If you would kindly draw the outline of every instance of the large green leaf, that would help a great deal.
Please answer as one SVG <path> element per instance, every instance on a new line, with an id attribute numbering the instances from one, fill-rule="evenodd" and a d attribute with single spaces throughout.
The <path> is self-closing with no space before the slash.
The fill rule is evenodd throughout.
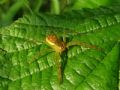
<path id="1" fill-rule="evenodd" d="M 0 30 L 0 53 L 1 51 L 0 58 L 0 90 L 118 90 L 119 74 L 119 50 L 120 28 L 120 6 L 112 6 L 114 7 L 95 9 L 97 10 L 90 10 L 76 11 L 68 14 L 68 13 L 58 16 L 50 15 L 52 16 L 46 15 L 27 15 L 13 23 L 13 24 Z M 56 64 L 55 63 L 55 58 L 56 52 L 53 51 L 49 52 L 51 48 L 46 45 L 45 41 L 46 35 L 50 34 L 52 33 L 56 34 L 59 38 L 65 37 L 68 42 L 74 41 L 83 42 L 87 45 L 88 44 L 92 46 L 95 45 L 98 49 L 91 48 L 86 46 L 78 46 L 76 45 L 68 48 L 61 56 L 62 63 L 64 63 L 63 82 L 62 84 L 59 84 Z M 30 64 L 29 62 L 34 59 L 36 60 Z M 38 54 L 39 51 L 39 56 Z"/>

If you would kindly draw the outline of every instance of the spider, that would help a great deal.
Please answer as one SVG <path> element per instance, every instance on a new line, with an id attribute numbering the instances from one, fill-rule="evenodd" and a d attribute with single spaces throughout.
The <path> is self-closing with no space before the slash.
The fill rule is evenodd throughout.
<path id="1" fill-rule="evenodd" d="M 51 46 L 52 51 L 55 51 L 57 56 L 56 55 L 57 59 L 55 61 L 57 67 L 58 77 L 59 84 L 61 84 L 63 81 L 63 75 L 62 64 L 59 60 L 61 59 L 61 54 L 65 51 L 69 49 L 69 47 L 78 45 L 83 46 L 89 48 L 91 48 L 99 50 L 101 48 L 97 48 L 96 46 L 91 45 L 78 41 L 71 41 L 67 43 L 66 44 L 66 40 L 62 39 L 64 40 L 59 39 L 55 34 L 53 34 L 46 36 L 45 41 L 45 42 L 50 48 Z M 38 55 L 40 55 L 39 53 Z"/>
<path id="2" fill-rule="evenodd" d="M 60 55 L 66 50 L 69 49 L 70 46 L 79 45 L 81 45 L 89 48 L 93 48 L 98 50 L 101 48 L 97 48 L 97 47 L 92 45 L 92 46 L 85 43 L 84 43 L 77 41 L 73 41 L 66 43 L 66 42 L 61 40 L 54 34 L 52 35 L 48 35 L 46 38 L 46 42 L 54 51 Z M 56 60 L 57 65 L 58 69 L 58 77 L 59 83 L 62 83 L 62 77 L 63 79 L 62 72 L 62 66 L 60 62 L 59 64 L 59 60 Z"/>

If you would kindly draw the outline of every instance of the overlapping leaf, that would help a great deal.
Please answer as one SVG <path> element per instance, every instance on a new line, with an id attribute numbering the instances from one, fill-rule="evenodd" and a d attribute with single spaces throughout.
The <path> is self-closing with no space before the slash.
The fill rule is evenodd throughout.
<path id="1" fill-rule="evenodd" d="M 120 6 L 116 6 L 108 8 L 102 8 L 95 10 L 87 10 L 79 11 L 68 14 L 64 14 L 60 16 L 38 15 L 28 15 L 18 20 L 8 27 L 0 29 L 0 67 L 1 65 L 0 72 L 0 89 L 3 90 L 43 90 L 118 90 L 118 77 L 119 67 L 118 69 L 119 63 L 119 44 L 118 42 L 120 38 L 120 11 L 119 13 Z M 51 51 L 51 48 L 45 44 L 45 40 L 46 36 L 53 33 L 61 38 L 65 36 L 67 43 L 74 41 L 85 42 L 84 46 L 72 46 L 62 54 L 61 59 L 66 63 L 64 67 L 63 78 L 63 83 L 58 85 L 58 79 L 57 68 L 55 64 L 55 52 Z M 100 48 L 99 50 L 93 48 L 87 47 L 87 44 Z M 29 63 L 32 59 L 33 63 Z"/>

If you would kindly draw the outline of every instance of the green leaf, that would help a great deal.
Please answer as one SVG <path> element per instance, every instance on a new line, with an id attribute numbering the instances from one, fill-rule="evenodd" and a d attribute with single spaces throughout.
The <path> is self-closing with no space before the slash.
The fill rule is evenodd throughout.
<path id="1" fill-rule="evenodd" d="M 118 86 L 120 90 L 120 66 L 119 68 L 119 85 Z"/>
<path id="2" fill-rule="evenodd" d="M 0 29 L 0 67 L 1 65 L 0 72 L 0 90 L 40 90 L 118 90 L 119 75 L 119 46 L 120 46 L 118 42 L 120 38 L 120 10 L 119 12 L 120 6 L 116 6 L 111 7 L 107 8 L 101 8 L 93 10 L 89 10 L 75 11 L 71 13 L 66 13 L 60 16 L 56 15 L 27 15 L 14 22 L 13 24 L 7 27 Z M 82 46 L 76 45 L 69 47 L 66 51 L 62 53 L 61 58 L 62 67 L 63 73 L 63 83 L 59 84 L 57 70 L 58 70 L 55 61 L 56 57 L 55 56 L 56 52 L 44 42 L 47 35 L 52 35 L 50 34 L 54 34 L 61 38 L 66 38 L 67 43 L 74 41 L 84 43 Z M 32 59 L 33 63 L 29 63 Z M 91 46 L 97 46 L 95 48 Z"/>
<path id="3" fill-rule="evenodd" d="M 120 55 L 119 51 L 119 47 L 117 44 L 108 55 L 105 57 L 104 58 L 92 72 L 91 70 L 91 74 L 86 77 L 83 81 L 77 88 L 77 90 L 87 90 L 85 89 L 91 90 L 95 89 L 100 90 L 117 90 L 118 86 L 117 88 L 117 78 L 115 77 L 118 77 L 118 67 L 119 53 Z"/>

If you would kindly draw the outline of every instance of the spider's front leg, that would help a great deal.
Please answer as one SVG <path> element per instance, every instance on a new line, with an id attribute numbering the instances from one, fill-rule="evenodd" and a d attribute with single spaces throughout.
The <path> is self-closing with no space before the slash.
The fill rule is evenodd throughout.
<path id="1" fill-rule="evenodd" d="M 82 46 L 86 48 L 89 48 L 97 50 L 102 50 L 102 48 L 96 47 L 98 46 L 88 44 L 84 42 L 76 41 L 71 41 L 67 43 L 66 48 L 69 48 L 71 46 L 78 46 L 76 45 L 81 46 Z"/>
<path id="2" fill-rule="evenodd" d="M 48 49 L 44 49 L 37 52 L 32 56 L 28 62 L 30 64 L 34 62 L 39 58 L 43 56 L 48 54 L 49 53 L 53 52 L 54 51 L 50 48 L 51 49 L 46 48 Z"/>

